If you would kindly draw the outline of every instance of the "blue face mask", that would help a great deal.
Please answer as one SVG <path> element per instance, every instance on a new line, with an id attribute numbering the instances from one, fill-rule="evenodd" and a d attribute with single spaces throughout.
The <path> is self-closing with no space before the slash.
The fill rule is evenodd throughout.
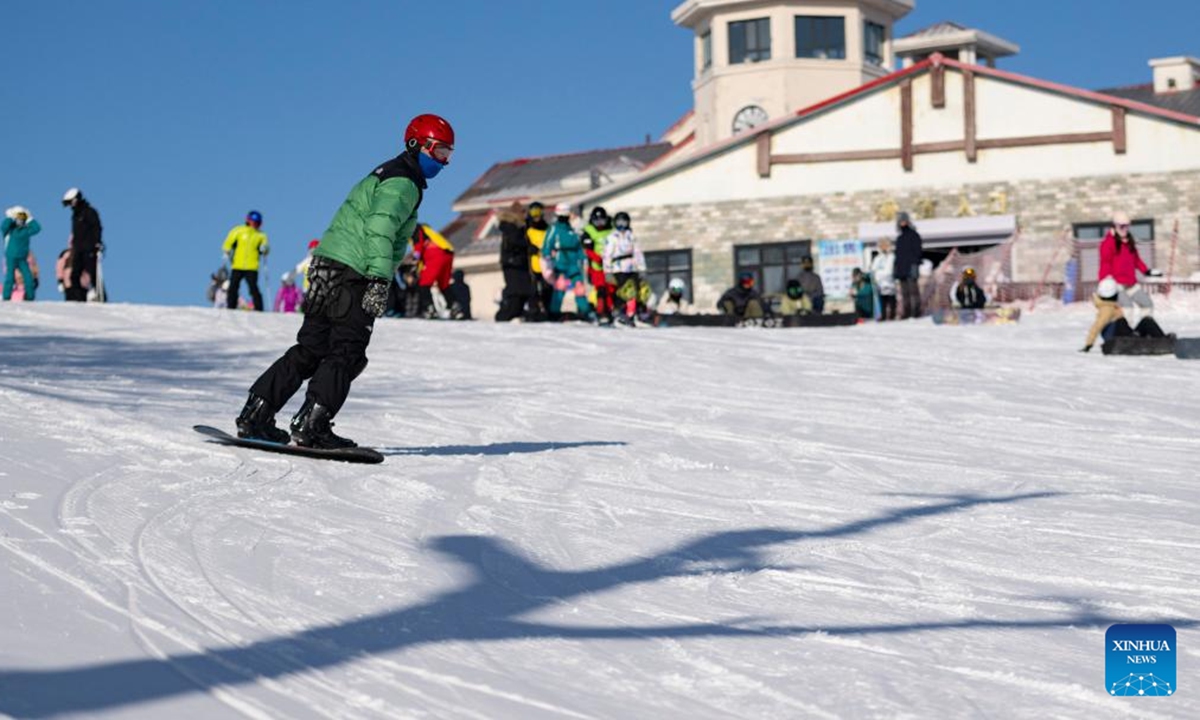
<path id="1" fill-rule="evenodd" d="M 418 155 L 419 163 L 423 174 L 426 179 L 432 179 L 436 177 L 445 166 L 422 151 Z"/>

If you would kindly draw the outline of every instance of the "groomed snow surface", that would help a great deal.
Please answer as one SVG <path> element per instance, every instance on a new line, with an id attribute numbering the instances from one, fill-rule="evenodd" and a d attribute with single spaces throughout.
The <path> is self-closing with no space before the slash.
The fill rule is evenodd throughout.
<path id="1" fill-rule="evenodd" d="M 389 455 L 385 465 L 359 466 L 284 457 L 210 444 L 189 428 L 199 422 L 231 427 L 249 384 L 292 341 L 299 317 L 180 308 L 4 304 L 0 320 L 0 713 L 22 718 L 1021 718 L 1200 717 L 1200 409 L 1200 362 L 1079 354 L 1091 308 L 1040 308 L 1014 327 L 935 327 L 927 321 L 819 330 L 712 329 L 602 330 L 589 327 L 381 321 L 338 430 Z M 1104 632 L 1119 622 L 1168 622 L 1178 628 L 1179 693 L 1171 698 L 1112 698 L 1104 689 Z M 1159 309 L 1161 324 L 1183 336 L 1200 336 L 1200 308 L 1194 300 Z"/>

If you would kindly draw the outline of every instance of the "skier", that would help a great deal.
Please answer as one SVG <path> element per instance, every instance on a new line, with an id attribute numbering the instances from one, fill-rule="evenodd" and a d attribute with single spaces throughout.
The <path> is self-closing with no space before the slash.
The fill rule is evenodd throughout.
<path id="1" fill-rule="evenodd" d="M 263 220 L 261 213 L 252 210 L 247 214 L 245 223 L 232 229 L 224 242 L 223 247 L 226 261 L 231 263 L 230 289 L 227 298 L 227 309 L 237 309 L 241 282 L 246 279 L 255 311 L 264 311 L 264 305 L 258 285 L 259 260 L 269 254 L 268 236 L 260 230 Z"/>
<path id="2" fill-rule="evenodd" d="M 33 301 L 35 293 L 35 278 L 29 262 L 31 238 L 39 233 L 41 229 L 39 222 L 33 218 L 29 210 L 21 206 L 12 206 L 5 211 L 5 218 L 0 224 L 0 234 L 3 238 L 4 246 L 5 268 L 3 284 L 3 299 L 7 301 L 12 299 L 16 272 L 20 270 L 24 291 L 24 299 Z"/>
<path id="3" fill-rule="evenodd" d="M 981 310 L 987 305 L 987 296 L 976 282 L 976 270 L 972 267 L 967 267 L 962 273 L 961 278 L 954 291 L 955 299 L 961 309 L 972 310 Z"/>
<path id="4" fill-rule="evenodd" d="M 290 438 L 299 446 L 322 449 L 357 447 L 355 442 L 334 434 L 331 422 L 347 399 L 352 381 L 367 367 L 366 351 L 376 319 L 386 312 L 389 286 L 417 225 L 417 213 L 427 181 L 435 178 L 451 159 L 455 138 L 451 125 L 439 116 L 426 114 L 415 117 L 406 128 L 403 153 L 376 168 L 353 188 L 322 238 L 309 271 L 310 289 L 304 305 L 305 316 L 295 344 L 252 385 L 246 404 L 237 419 L 238 437 L 286 443 L 290 434 L 276 427 L 275 416 L 306 379 L 310 380 L 303 405 L 292 420 Z"/>
<path id="5" fill-rule="evenodd" d="M 70 284 L 66 284 L 66 301 L 86 302 L 88 298 L 88 285 L 84 283 L 83 277 L 85 273 L 91 279 L 90 284 L 98 287 L 97 276 L 98 257 L 104 252 L 102 237 L 103 228 L 98 213 L 85 198 L 79 188 L 70 188 L 63 196 L 62 205 L 72 209 L 71 256 Z M 97 293 L 103 292 L 101 288 L 96 287 Z"/>
<path id="6" fill-rule="evenodd" d="M 613 301 L 616 288 L 609 280 L 609 276 L 605 274 L 603 266 L 604 250 L 609 236 L 612 232 L 611 220 L 605 208 L 598 206 L 589 214 L 589 222 L 583 229 L 582 240 L 587 262 L 587 282 L 593 287 L 595 310 L 600 321 L 609 325 L 612 321 Z"/>
<path id="7" fill-rule="evenodd" d="M 615 229 L 607 238 L 603 256 L 603 264 L 605 273 L 615 276 L 616 298 L 623 303 L 623 312 L 618 312 L 618 322 L 627 325 L 633 325 L 638 314 L 639 303 L 644 305 L 649 288 L 641 283 L 639 274 L 646 271 L 645 259 L 631 227 L 631 218 L 627 212 L 618 212 L 614 218 Z"/>
<path id="8" fill-rule="evenodd" d="M 542 247 L 542 270 L 550 269 L 553 292 L 548 310 L 552 319 L 560 318 L 563 299 L 568 292 L 574 296 L 577 316 L 581 318 L 594 319 L 595 315 L 586 296 L 587 292 L 584 280 L 584 253 L 580 238 L 571 225 L 571 206 L 563 202 L 556 207 L 556 221 L 547 234 Z"/>
<path id="9" fill-rule="evenodd" d="M 294 272 L 289 271 L 282 274 L 281 279 L 281 285 L 275 296 L 273 306 L 274 312 L 294 313 L 299 311 L 304 295 L 296 285 Z"/>

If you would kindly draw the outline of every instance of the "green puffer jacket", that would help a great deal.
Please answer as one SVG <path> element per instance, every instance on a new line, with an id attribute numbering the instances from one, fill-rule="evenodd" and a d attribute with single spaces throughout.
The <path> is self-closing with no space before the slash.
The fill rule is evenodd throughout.
<path id="1" fill-rule="evenodd" d="M 331 222 L 314 254 L 343 263 L 362 275 L 374 279 L 391 280 L 406 252 L 417 223 L 417 213 L 426 184 L 418 163 L 411 155 L 404 153 L 377 168 L 354 187 Z"/>

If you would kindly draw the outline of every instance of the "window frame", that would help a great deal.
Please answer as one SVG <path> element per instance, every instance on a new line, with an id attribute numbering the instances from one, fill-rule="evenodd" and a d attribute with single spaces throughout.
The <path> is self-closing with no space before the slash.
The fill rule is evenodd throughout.
<path id="1" fill-rule="evenodd" d="M 844 61 L 848 59 L 847 52 L 846 17 L 839 15 L 794 15 L 793 25 L 795 44 L 795 55 L 796 59 L 831 61 Z M 834 48 L 835 54 L 820 55 L 819 52 L 828 52 L 830 46 L 818 48 L 816 40 L 823 40 L 828 32 L 826 28 L 817 29 L 819 25 L 840 23 L 840 55 L 835 55 L 839 48 Z M 813 41 L 811 48 L 812 54 L 803 54 L 804 50 L 801 41 L 801 22 L 809 23 Z"/>
<path id="2" fill-rule="evenodd" d="M 868 19 L 864 21 L 863 45 L 864 47 L 864 61 L 879 67 L 885 67 L 886 61 L 887 27 L 884 25 Z M 878 55 L 872 55 L 871 34 L 872 29 L 878 29 Z"/>
<path id="3" fill-rule="evenodd" d="M 772 44 L 771 17 L 763 17 L 729 22 L 727 27 L 728 37 L 728 49 L 729 65 L 753 64 L 772 60 Z M 739 59 L 735 54 L 735 44 L 738 40 L 738 31 L 741 31 L 740 40 L 743 46 L 743 54 Z M 745 31 L 754 28 L 756 44 L 752 47 L 749 42 L 749 33 Z M 761 33 L 765 28 L 765 50 L 761 43 Z"/>
<path id="4" fill-rule="evenodd" d="M 644 251 L 644 258 L 646 262 L 646 270 L 644 278 L 651 286 L 655 298 L 660 299 L 665 295 L 667 286 L 672 278 L 679 277 L 683 278 L 686 285 L 685 299 L 690 303 L 694 303 L 694 289 L 693 285 L 694 273 L 694 253 L 692 248 Z M 686 255 L 687 261 L 687 267 L 686 272 L 672 271 L 670 258 L 674 255 Z M 665 269 L 661 272 L 650 269 L 655 259 L 664 258 L 666 262 Z M 655 288 L 655 277 L 662 275 L 662 288 Z"/>
<path id="5" fill-rule="evenodd" d="M 810 239 L 798 239 L 779 242 L 757 243 L 734 245 L 733 252 L 734 282 L 742 272 L 748 271 L 753 273 L 755 277 L 756 287 L 763 296 L 780 296 L 785 293 L 787 280 L 798 277 L 801 267 L 801 259 L 806 256 L 812 257 L 814 240 Z M 778 267 L 783 268 L 782 287 L 775 289 L 767 289 L 764 269 Z M 762 253 L 766 250 L 780 249 L 783 253 L 783 263 L 765 262 Z M 740 256 L 743 251 L 749 252 L 755 250 L 759 251 L 759 261 L 755 263 L 742 263 Z"/>
<path id="6" fill-rule="evenodd" d="M 713 52 L 712 31 L 711 28 L 700 34 L 701 55 L 700 72 L 704 73 L 710 70 L 713 66 Z"/>

